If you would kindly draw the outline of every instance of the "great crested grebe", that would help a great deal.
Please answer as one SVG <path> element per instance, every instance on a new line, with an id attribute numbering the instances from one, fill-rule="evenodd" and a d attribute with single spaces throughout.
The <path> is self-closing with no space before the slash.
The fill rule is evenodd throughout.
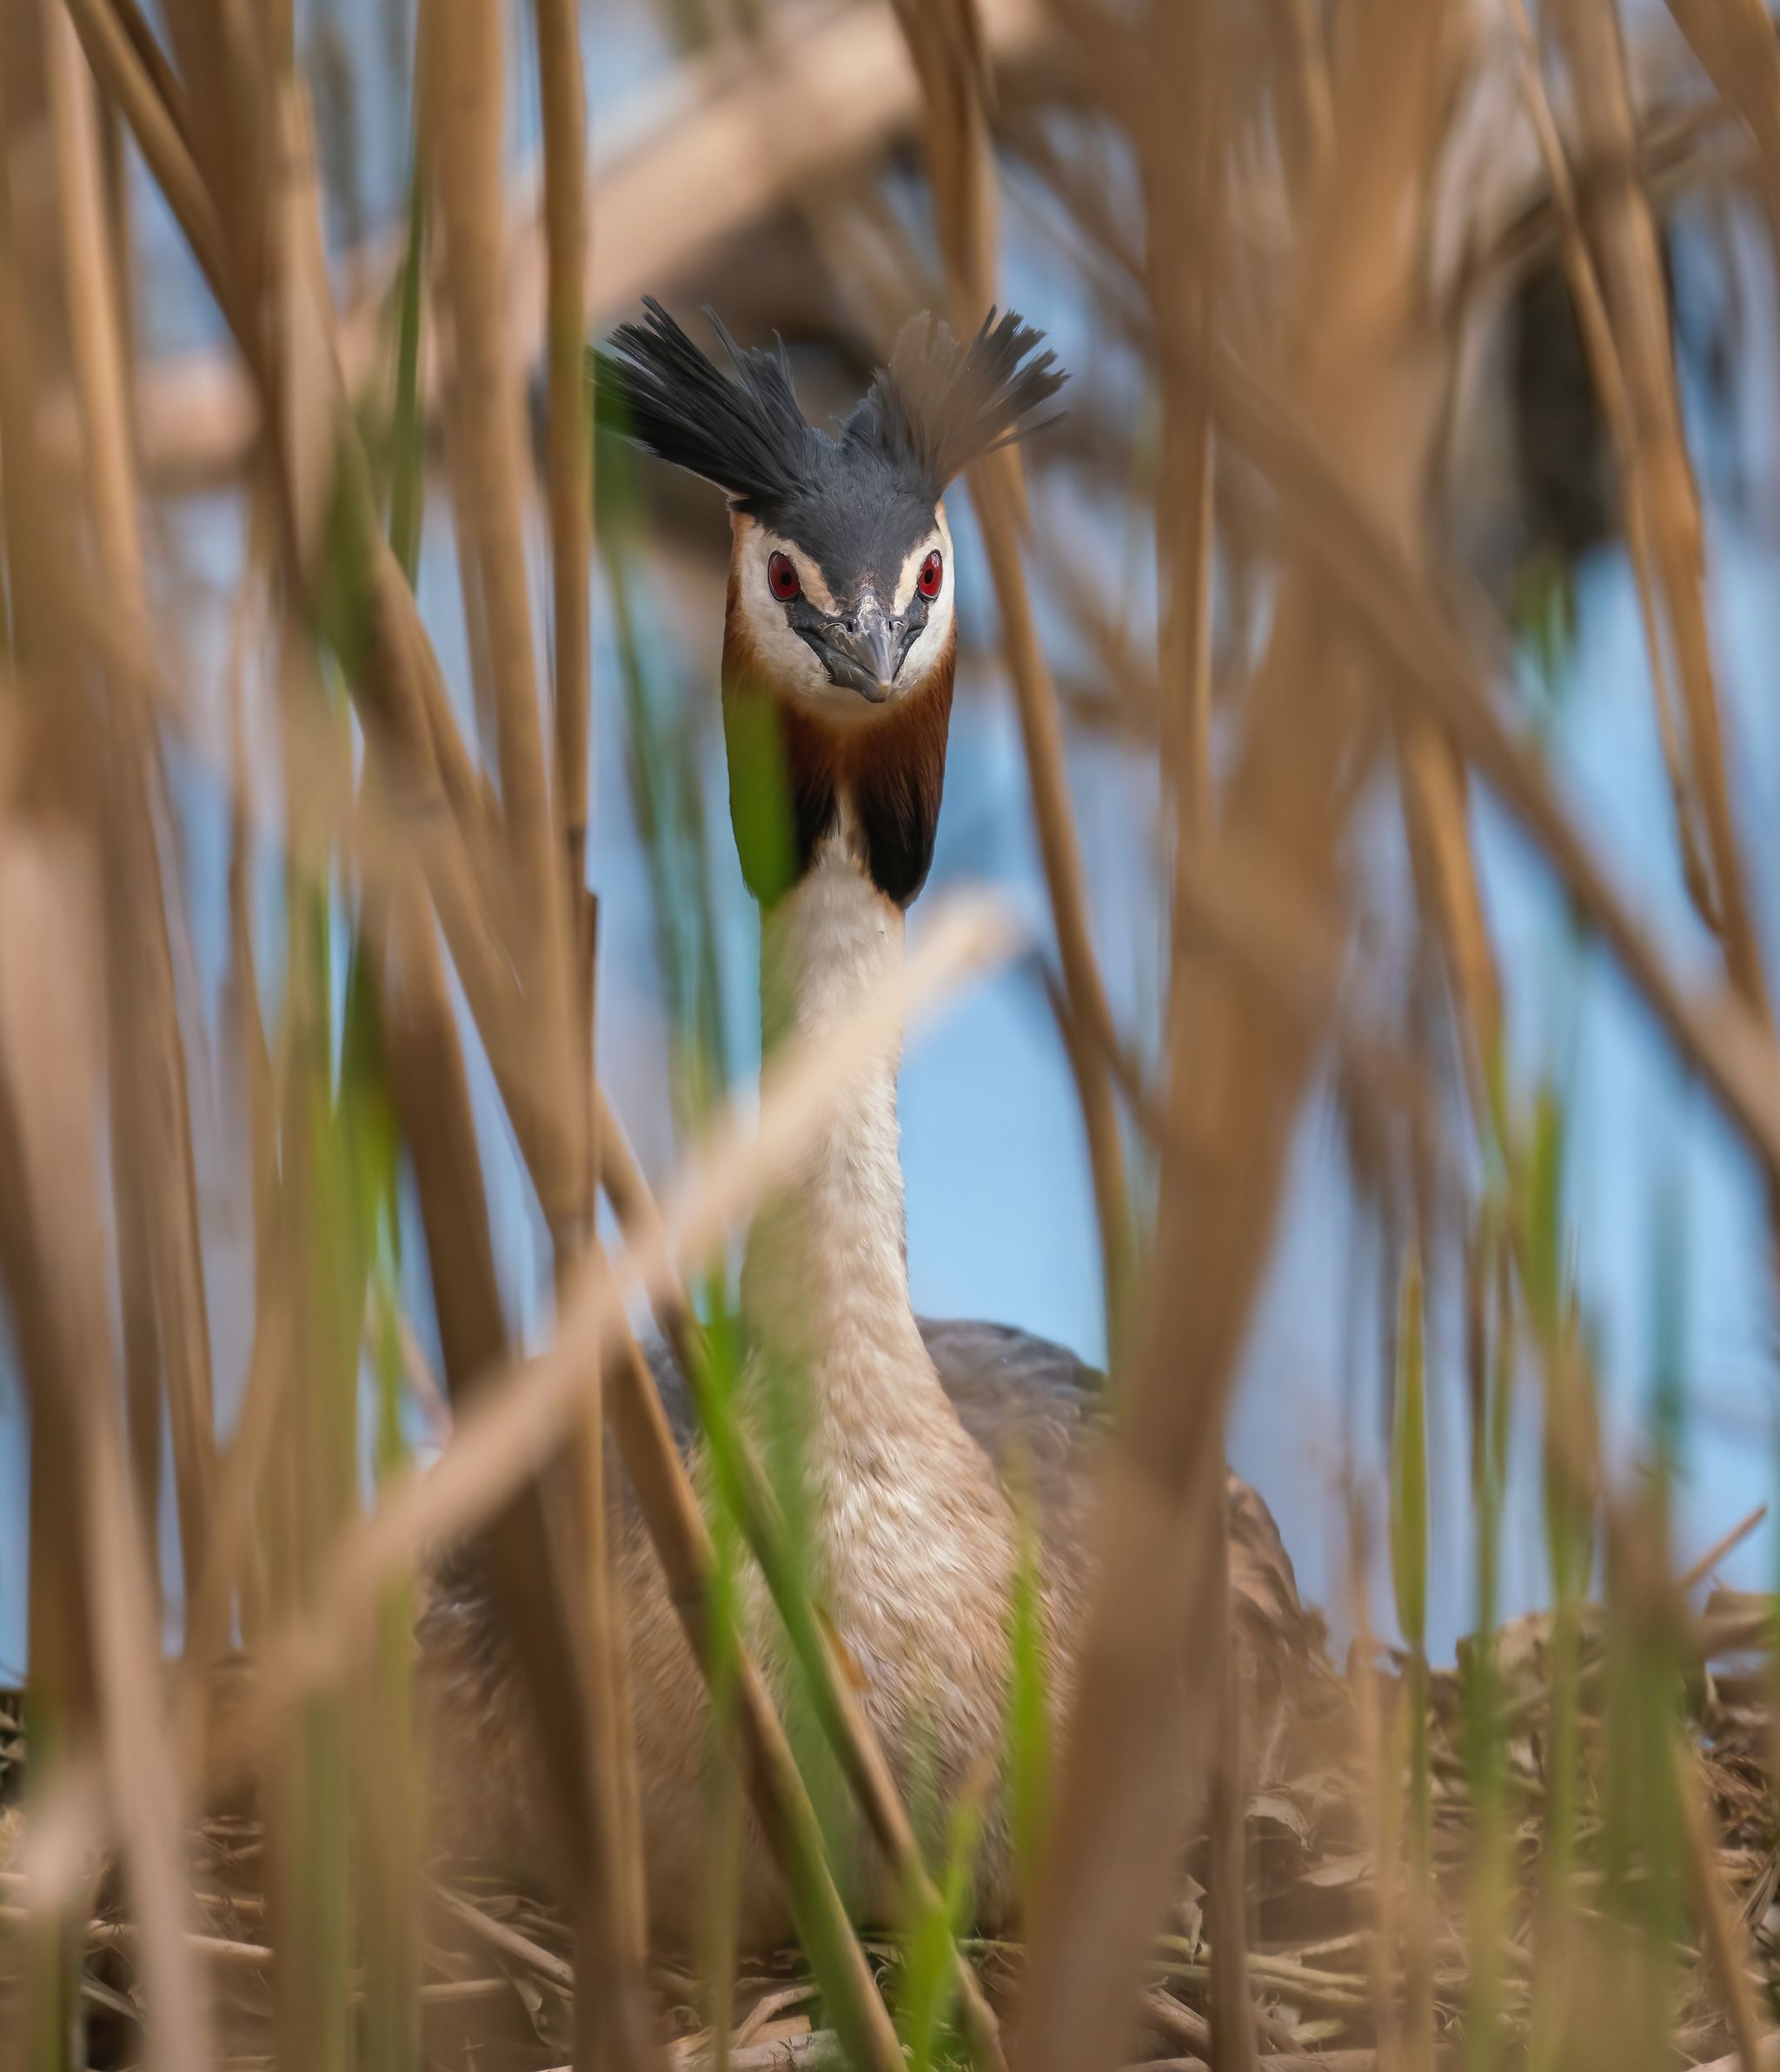
<path id="1" fill-rule="evenodd" d="M 892 973 L 903 951 L 905 912 L 928 873 L 940 803 L 957 643 L 954 566 L 942 493 L 972 461 L 1029 430 L 1065 378 L 1036 333 L 1010 312 L 964 345 L 930 317 L 915 321 L 835 437 L 805 421 L 784 354 L 728 347 L 727 375 L 654 302 L 598 362 L 601 403 L 643 447 L 727 493 L 733 532 L 721 674 L 734 830 L 747 883 L 760 905 L 763 1046 L 834 1027 Z M 1063 1348 L 996 1325 L 918 1320 L 910 1304 L 893 1057 L 857 1080 L 820 1145 L 753 1220 L 742 1270 L 742 1418 L 760 1420 L 774 1372 L 807 1389 L 802 1502 L 822 1604 L 860 1677 L 861 1701 L 902 1789 L 943 1808 L 966 1790 L 988 1791 L 976 1884 L 980 1919 L 1005 1921 L 1013 1903 L 1013 1843 L 993 1780 L 1003 1734 L 1012 1598 L 1023 1533 L 1008 1482 L 1017 1473 L 1036 1520 L 1053 1703 L 1067 1698 L 1101 1379 Z M 667 1940 L 695 1933 L 710 1885 L 704 1690 L 638 1521 L 628 1516 L 616 1563 L 631 1677 L 652 1925 Z M 494 1605 L 468 1566 L 445 1584 L 422 1625 L 448 1748 L 457 1839 L 545 1869 L 551 1856 L 534 1794 L 525 1715 Z M 1292 1663 L 1316 1651 L 1317 1623 L 1299 1607 L 1288 1559 L 1264 1504 L 1231 1480 L 1232 1571 L 1252 1772 L 1282 1731 Z M 743 1869 L 741 1934 L 756 1947 L 787 1933 L 787 1911 L 764 1846 L 752 1835 Z M 744 1591 L 745 1630 L 782 1702 L 795 1678 L 762 1582 L 751 1570 Z M 882 1919 L 889 1904 L 876 1854 L 863 1836 L 837 1872 L 858 1915 Z M 683 1386 L 663 1358 L 654 1361 L 686 1450 L 698 1451 Z M 788 810 L 759 810 L 777 774 Z"/>

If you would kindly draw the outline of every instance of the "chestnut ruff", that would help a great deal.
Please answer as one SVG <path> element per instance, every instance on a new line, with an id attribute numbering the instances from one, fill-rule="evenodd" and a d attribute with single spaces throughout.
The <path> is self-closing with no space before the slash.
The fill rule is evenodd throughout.
<path id="1" fill-rule="evenodd" d="M 731 569 L 722 661 L 723 709 L 730 780 L 732 822 L 746 882 L 763 907 L 774 905 L 807 870 L 820 842 L 837 825 L 843 800 L 850 804 L 870 880 L 895 905 L 904 908 L 920 893 L 931 866 L 941 803 L 956 661 L 956 627 L 922 681 L 891 704 L 843 723 L 770 687 L 755 652 Z"/>

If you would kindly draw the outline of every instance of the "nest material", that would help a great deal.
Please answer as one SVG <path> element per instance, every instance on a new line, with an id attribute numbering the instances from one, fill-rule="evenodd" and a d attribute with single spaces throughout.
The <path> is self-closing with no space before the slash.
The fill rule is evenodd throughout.
<path id="1" fill-rule="evenodd" d="M 1432 1788 L 1428 1906 L 1415 1903 L 1401 1795 L 1381 1820 L 1378 1750 L 1406 1747 L 1407 1665 L 1393 1659 L 1348 1682 L 1353 1730 L 1335 1735 L 1249 1801 L 1251 1971 L 1264 2054 L 1306 2052 L 1348 2072 L 1372 2061 L 1385 2026 L 1400 2023 L 1421 1980 L 1437 2040 L 1460 2037 L 1475 1987 L 1469 1952 L 1479 1838 L 1465 1751 L 1469 1717 L 1463 1666 L 1429 1677 L 1425 1719 Z M 497 2072 L 542 2072 L 569 2055 L 573 2012 L 571 1937 L 564 1914 L 544 1899 L 451 1863 L 435 1874 L 424 1901 L 422 2021 L 427 2063 Z M 1763 1981 L 1780 1956 L 1780 1863 L 1768 1770 L 1771 1739 L 1770 1600 L 1719 1591 L 1707 1608 L 1685 1699 L 1691 1756 L 1714 1829 L 1717 1872 Z M 1531 2021 L 1547 1799 L 1552 1621 L 1543 1614 L 1506 1629 L 1497 1647 L 1506 1889 L 1497 2001 L 1505 2042 L 1524 2041 Z M 266 1928 L 264 1836 L 254 1818 L 236 1812 L 204 1822 L 193 1847 L 200 1955 L 209 1968 L 229 2062 L 264 2066 L 274 2049 L 273 1956 Z M 729 2062 L 734 2068 L 844 2063 L 800 1956 L 787 1950 L 738 1965 Z M 1210 1954 L 1191 1856 L 1171 1932 L 1157 1939 L 1140 2062 L 1201 2058 L 1208 2047 Z M 139 1995 L 132 1927 L 120 1907 L 103 1904 L 89 1925 L 87 1991 L 93 2066 L 134 2062 L 146 2012 Z M 1582 1758 L 1570 1925 L 1580 1934 L 1600 1923 L 1601 1645 L 1598 1624 L 1585 1615 L 1581 1636 Z M 1674 1949 L 1675 2042 L 1684 2059 L 1710 2058 L 1730 2047 L 1703 1956 L 1685 1938 Z M 654 1972 L 664 2033 L 675 2039 L 675 2063 L 701 2063 L 714 2045 L 707 1994 L 688 1966 L 661 1961 Z M 1006 2009 L 1016 1998 L 1024 1952 L 1016 1942 L 973 1939 L 966 1946 L 993 2001 Z M 0 1698 L 0 1799 L 17 1800 L 24 1760 L 20 1706 Z M 893 1942 L 868 1945 L 893 2004 L 902 1957 Z M 24 1896 L 19 1873 L 0 1869 L 13 1918 Z"/>

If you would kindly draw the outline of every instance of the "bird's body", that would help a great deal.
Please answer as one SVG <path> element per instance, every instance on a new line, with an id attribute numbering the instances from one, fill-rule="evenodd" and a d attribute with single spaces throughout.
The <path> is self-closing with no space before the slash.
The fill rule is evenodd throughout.
<path id="1" fill-rule="evenodd" d="M 994 1325 L 919 1323 L 908 1293 L 894 1053 L 857 1073 L 820 1140 L 754 1218 L 741 1283 L 746 1352 L 737 1411 L 762 1452 L 794 1462 L 787 1509 L 800 1522 L 812 1581 L 907 1803 L 940 1812 L 967 1797 L 982 1810 L 976 1885 L 980 1916 L 1001 1922 L 1015 1903 L 1013 1855 L 1002 1788 L 1012 1609 L 1025 1546 L 1033 1540 L 1053 1712 L 1066 1703 L 1079 1619 L 1089 1582 L 1087 1511 L 1101 1401 L 1098 1378 L 1063 1349 Z M 956 635 L 949 534 L 938 495 L 962 462 L 1021 426 L 1057 382 L 1015 319 L 981 336 L 967 355 L 931 329 L 888 373 L 835 442 L 801 425 L 781 363 L 744 355 L 730 383 L 662 318 L 622 335 L 634 431 L 658 451 L 721 481 L 736 501 L 722 680 L 735 829 L 746 874 L 762 906 L 762 1048 L 834 1033 L 883 989 L 902 958 L 906 910 L 927 873 L 940 800 Z M 703 1687 L 637 1517 L 626 1513 L 616 1566 L 635 1730 L 651 1918 L 661 1936 L 690 1938 L 709 1903 L 712 1737 Z M 523 1706 L 494 1605 L 472 1564 L 444 1579 L 424 1630 L 447 1742 L 481 1776 L 453 1770 L 455 1838 L 549 1869 L 548 1825 L 537 1802 Z M 1256 1762 L 1277 1729 L 1285 1657 L 1315 1647 L 1276 1532 L 1252 1496 L 1234 1484 L 1232 1548 Z M 742 1636 L 787 1714 L 799 1712 L 799 1677 L 761 1579 L 749 1564 L 741 1580 Z M 741 1930 L 755 1945 L 787 1932 L 786 1905 L 760 1836 L 743 1856 Z M 861 1831 L 836 1866 L 848 1902 L 862 1918 L 891 1911 L 878 1856 Z M 701 1451 L 676 1377 L 656 1366 L 697 1474 Z M 865 498 L 839 459 L 863 420 Z M 798 453 L 823 494 L 800 508 Z"/>

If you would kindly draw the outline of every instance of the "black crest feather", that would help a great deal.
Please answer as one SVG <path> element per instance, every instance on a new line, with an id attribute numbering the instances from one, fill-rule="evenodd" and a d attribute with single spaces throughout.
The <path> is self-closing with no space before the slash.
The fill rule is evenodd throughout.
<path id="1" fill-rule="evenodd" d="M 705 312 L 733 362 L 734 379 L 725 375 L 654 298 L 645 298 L 646 319 L 618 327 L 611 351 L 594 353 L 596 407 L 600 421 L 628 434 L 663 459 L 716 483 L 744 509 L 768 512 L 796 499 L 828 442 L 805 420 L 797 402 L 782 342 L 774 352 L 739 347 L 713 311 Z"/>
<path id="2" fill-rule="evenodd" d="M 663 459 L 716 483 L 744 512 L 781 524 L 840 495 L 907 501 L 929 515 L 949 482 L 979 457 L 1039 428 L 1061 413 L 1043 412 L 1067 378 L 1038 331 L 1013 312 L 990 315 L 973 341 L 961 342 L 944 322 L 927 314 L 904 325 L 888 362 L 834 438 L 809 424 L 798 404 L 782 341 L 771 351 L 739 347 L 713 312 L 706 312 L 732 362 L 733 375 L 720 369 L 657 302 L 646 297 L 646 319 L 618 327 L 610 350 L 594 353 L 596 408 L 601 422 L 624 432 Z"/>
<path id="3" fill-rule="evenodd" d="M 1068 378 L 1049 349 L 1034 354 L 1044 335 L 1012 310 L 1000 315 L 992 309 L 973 342 L 963 344 L 943 322 L 927 313 L 903 326 L 889 362 L 844 428 L 845 441 L 873 448 L 887 459 L 914 474 L 937 501 L 946 486 L 974 461 L 1050 423 L 1062 413 L 1042 410 Z"/>

